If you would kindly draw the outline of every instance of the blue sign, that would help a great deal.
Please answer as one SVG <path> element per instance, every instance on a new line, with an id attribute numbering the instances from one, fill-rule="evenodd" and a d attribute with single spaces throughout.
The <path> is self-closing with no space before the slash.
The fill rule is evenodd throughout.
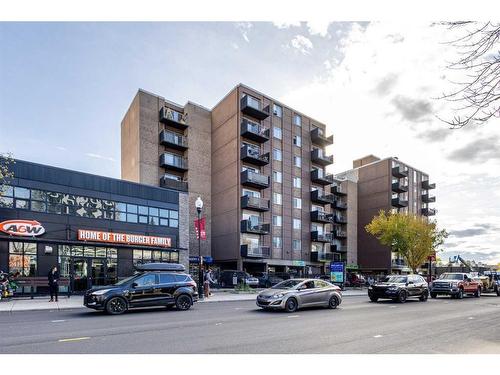
<path id="1" fill-rule="evenodd" d="M 330 271 L 331 281 L 334 282 L 338 283 L 342 283 L 344 282 L 344 278 L 345 268 L 344 262 L 331 262 L 330 265 Z"/>
<path id="2" fill-rule="evenodd" d="M 204 256 L 203 258 L 203 262 L 207 264 L 209 264 L 213 263 L 213 258 L 210 256 Z M 199 257 L 197 256 L 190 256 L 189 258 L 189 262 L 192 263 L 199 263 Z"/>

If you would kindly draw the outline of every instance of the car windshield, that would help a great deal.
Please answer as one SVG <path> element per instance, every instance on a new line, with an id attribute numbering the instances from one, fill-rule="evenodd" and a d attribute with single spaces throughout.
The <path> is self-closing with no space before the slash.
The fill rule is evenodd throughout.
<path id="1" fill-rule="evenodd" d="M 281 282 L 272 287 L 272 289 L 291 289 L 293 288 L 302 282 L 302 280 L 288 280 Z"/>
<path id="2" fill-rule="evenodd" d="M 114 284 L 112 285 L 123 285 L 127 283 L 136 277 L 138 275 L 135 275 L 128 277 L 122 280 L 121 280 Z"/>
<path id="3" fill-rule="evenodd" d="M 439 279 L 450 280 L 461 280 L 463 279 L 463 275 L 462 274 L 452 273 L 447 273 L 449 274 L 445 274 L 441 275 Z"/>
<path id="4" fill-rule="evenodd" d="M 382 280 L 383 282 L 394 283 L 406 283 L 407 281 L 407 277 L 401 276 L 389 276 L 387 277 L 386 277 Z"/>

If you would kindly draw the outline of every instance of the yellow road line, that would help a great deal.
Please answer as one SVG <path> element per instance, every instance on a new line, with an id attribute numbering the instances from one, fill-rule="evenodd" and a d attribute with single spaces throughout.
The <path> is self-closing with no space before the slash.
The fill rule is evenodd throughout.
<path id="1" fill-rule="evenodd" d="M 90 339 L 90 337 L 80 337 L 78 338 L 73 338 L 61 339 L 57 341 L 59 342 L 66 342 L 77 341 Z"/>

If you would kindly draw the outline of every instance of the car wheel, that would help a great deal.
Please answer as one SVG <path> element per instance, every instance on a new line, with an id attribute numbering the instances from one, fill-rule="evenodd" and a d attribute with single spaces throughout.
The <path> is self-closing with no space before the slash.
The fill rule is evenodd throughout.
<path id="1" fill-rule="evenodd" d="M 437 297 L 437 293 L 432 293 L 431 291 L 430 295 L 432 299 L 438 298 Z"/>
<path id="2" fill-rule="evenodd" d="M 397 298 L 397 301 L 400 303 L 405 303 L 407 299 L 407 292 L 403 290 L 403 291 L 400 292 Z"/>
<path id="3" fill-rule="evenodd" d="M 108 314 L 114 315 L 118 315 L 124 313 L 127 309 L 127 304 L 125 300 L 123 298 L 119 297 L 112 297 L 106 304 L 106 305 L 105 309 Z"/>
<path id="4" fill-rule="evenodd" d="M 339 303 L 338 304 L 338 299 L 336 298 L 338 297 L 332 296 L 329 301 L 329 303 L 328 307 L 331 309 L 335 309 L 337 308 Z"/>
<path id="5" fill-rule="evenodd" d="M 427 301 L 428 297 L 429 294 L 427 290 L 424 290 L 420 297 L 419 296 L 419 300 L 423 302 Z"/>
<path id="6" fill-rule="evenodd" d="M 192 305 L 192 301 L 191 297 L 186 294 L 180 294 L 176 299 L 175 304 L 177 309 L 180 310 L 189 310 Z"/>
<path id="7" fill-rule="evenodd" d="M 474 297 L 479 298 L 481 295 L 481 288 L 478 288 L 474 294 Z"/>
<path id="8" fill-rule="evenodd" d="M 456 296 L 457 299 L 461 299 L 465 296 L 464 295 L 463 289 L 459 289 L 459 291 L 457 295 Z"/>
<path id="9" fill-rule="evenodd" d="M 298 306 L 297 302 L 295 298 L 290 298 L 286 301 L 285 306 L 285 311 L 290 312 L 288 313 L 294 312 L 296 311 Z"/>
<path id="10" fill-rule="evenodd" d="M 372 302 L 377 302 L 378 300 L 378 298 L 373 296 L 371 296 L 369 297 Z"/>

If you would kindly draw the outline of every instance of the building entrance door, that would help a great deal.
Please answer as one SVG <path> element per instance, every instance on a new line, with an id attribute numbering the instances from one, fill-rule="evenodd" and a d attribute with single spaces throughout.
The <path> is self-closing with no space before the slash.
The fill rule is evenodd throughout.
<path id="1" fill-rule="evenodd" d="M 73 258 L 71 262 L 71 274 L 72 284 L 71 289 L 75 292 L 81 292 L 87 290 L 89 282 L 88 277 L 88 266 L 87 268 L 88 263 L 86 258 Z"/>
<path id="2" fill-rule="evenodd" d="M 72 264 L 71 270 L 73 283 L 72 288 L 73 292 L 82 292 L 95 286 L 99 286 L 106 285 L 107 275 L 107 263 L 106 258 L 90 258 L 86 257 L 80 258 L 74 257 L 71 262 Z"/>

